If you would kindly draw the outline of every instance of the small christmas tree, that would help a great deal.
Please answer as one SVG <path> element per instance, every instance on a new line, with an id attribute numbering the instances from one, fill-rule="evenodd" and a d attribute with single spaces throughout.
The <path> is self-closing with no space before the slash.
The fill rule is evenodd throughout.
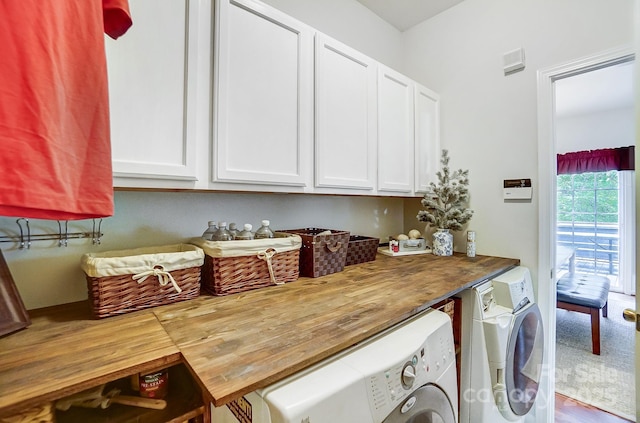
<path id="1" fill-rule="evenodd" d="M 438 178 L 438 185 L 432 182 L 430 184 L 429 190 L 424 196 L 421 202 L 425 209 L 420 211 L 417 216 L 418 221 L 426 222 L 431 226 L 437 228 L 455 230 L 460 230 L 464 224 L 470 220 L 474 211 L 465 207 L 469 200 L 469 192 L 467 187 L 469 183 L 468 176 L 469 171 L 460 169 L 455 171 L 451 174 L 449 168 L 449 156 L 447 150 L 442 150 L 442 155 L 441 159 L 442 171 L 438 171 L 436 174 Z"/>

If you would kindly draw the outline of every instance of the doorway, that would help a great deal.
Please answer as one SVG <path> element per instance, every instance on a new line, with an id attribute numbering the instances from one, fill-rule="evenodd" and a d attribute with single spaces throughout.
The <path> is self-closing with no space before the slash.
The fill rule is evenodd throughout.
<path id="1" fill-rule="evenodd" d="M 606 127 L 601 124 L 596 127 L 587 128 L 594 120 L 592 115 L 591 121 L 583 115 L 595 112 L 583 110 L 581 118 L 576 114 L 570 119 L 561 120 L 570 106 L 583 108 L 601 106 L 607 101 L 594 86 L 580 88 L 574 98 L 574 104 L 567 104 L 566 99 L 555 97 L 562 94 L 564 87 L 582 79 L 587 80 L 603 73 L 631 66 L 634 51 L 630 48 L 621 48 L 538 72 L 538 90 L 540 206 L 539 271 L 539 297 L 547 299 L 547 309 L 543 311 L 549 331 L 549 341 L 553 346 L 565 330 L 567 315 L 580 314 L 556 309 L 556 282 L 564 270 L 556 268 L 556 260 L 559 222 L 566 218 L 558 208 L 561 192 L 566 185 L 558 187 L 558 179 L 556 173 L 556 154 L 565 152 L 590 150 L 612 147 L 608 145 L 591 144 L 592 140 L 598 139 L 598 129 Z M 550 376 L 548 383 L 550 391 L 563 388 L 562 384 L 571 378 L 569 396 L 577 396 L 584 402 L 591 403 L 597 389 L 588 382 L 603 382 L 600 390 L 605 401 L 596 405 L 635 421 L 635 403 L 630 410 L 620 411 L 610 406 L 620 396 L 609 389 L 612 385 L 624 390 L 629 384 L 629 379 L 633 380 L 634 370 L 630 370 L 630 378 L 619 372 L 614 375 L 623 379 L 612 381 L 613 369 L 609 366 L 611 358 L 596 365 L 580 363 L 573 353 L 569 355 L 570 365 L 566 365 L 566 352 L 557 347 L 547 351 Z M 634 358 L 634 334 L 632 325 L 622 323 L 624 332 L 621 336 L 631 342 L 626 348 L 624 361 L 633 367 Z M 582 337 L 591 340 L 589 316 L 580 316 L 587 318 L 586 325 L 578 321 L 569 323 L 570 330 L 582 324 L 587 333 Z M 580 135 L 578 145 L 567 145 L 567 131 Z M 618 283 L 624 279 L 619 273 L 619 269 L 615 269 L 618 274 L 611 276 L 615 280 L 616 289 L 630 293 L 628 287 L 618 289 Z M 606 188 L 595 183 L 597 177 L 592 175 L 592 197 L 595 198 L 597 189 Z M 609 312 L 606 323 L 610 323 L 614 314 L 621 320 L 621 309 Z M 624 300 L 630 298 L 631 303 L 620 301 L 623 306 L 634 306 L 635 298 L 622 296 Z M 546 421 L 554 421 L 553 412 L 546 412 Z M 589 342 L 583 347 L 586 356 L 591 354 Z M 631 112 L 628 125 L 633 128 L 636 123 Z M 611 254 L 613 267 L 621 263 L 613 260 L 618 252 Z M 635 279 L 635 266 L 627 274 Z M 636 142 L 633 136 L 625 145 L 632 145 Z M 632 246 L 635 242 L 635 232 L 630 235 Z M 619 217 L 635 218 L 620 212 Z M 616 303 L 618 293 L 614 293 L 612 303 Z M 616 341 L 610 342 L 615 348 L 621 344 Z M 624 218 L 617 226 L 625 227 Z M 549 281 L 545 282 L 542 275 L 548 275 Z M 607 330 L 603 323 L 602 330 L 604 336 Z M 606 358 L 604 346 L 601 358 Z M 593 265 L 603 264 L 594 259 Z M 591 103 L 592 98 L 600 102 Z M 627 285 L 636 283 L 627 281 Z"/>

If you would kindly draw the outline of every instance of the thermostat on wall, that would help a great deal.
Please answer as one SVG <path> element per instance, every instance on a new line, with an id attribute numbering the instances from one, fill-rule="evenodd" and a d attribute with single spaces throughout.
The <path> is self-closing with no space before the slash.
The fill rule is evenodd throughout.
<path id="1" fill-rule="evenodd" d="M 505 200 L 528 199 L 532 199 L 532 190 L 531 179 L 511 179 L 509 180 L 504 180 L 503 191 L 503 197 Z"/>

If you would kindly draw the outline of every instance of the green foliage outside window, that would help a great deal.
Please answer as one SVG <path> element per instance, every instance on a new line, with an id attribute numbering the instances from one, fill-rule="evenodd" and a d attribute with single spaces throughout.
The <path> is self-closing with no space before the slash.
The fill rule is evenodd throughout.
<path id="1" fill-rule="evenodd" d="M 591 223 L 618 223 L 618 171 L 613 171 L 605 172 L 587 173 L 571 175 L 557 175 L 557 207 L 558 213 L 557 218 L 558 222 Z"/>

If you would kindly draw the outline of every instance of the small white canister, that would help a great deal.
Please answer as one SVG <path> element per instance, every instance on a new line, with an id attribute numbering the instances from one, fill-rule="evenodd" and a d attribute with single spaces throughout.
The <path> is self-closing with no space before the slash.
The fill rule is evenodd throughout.
<path id="1" fill-rule="evenodd" d="M 467 231 L 467 242 L 466 246 L 467 256 L 470 257 L 475 257 L 476 253 L 476 246 L 475 242 L 476 238 L 475 231 Z"/>

